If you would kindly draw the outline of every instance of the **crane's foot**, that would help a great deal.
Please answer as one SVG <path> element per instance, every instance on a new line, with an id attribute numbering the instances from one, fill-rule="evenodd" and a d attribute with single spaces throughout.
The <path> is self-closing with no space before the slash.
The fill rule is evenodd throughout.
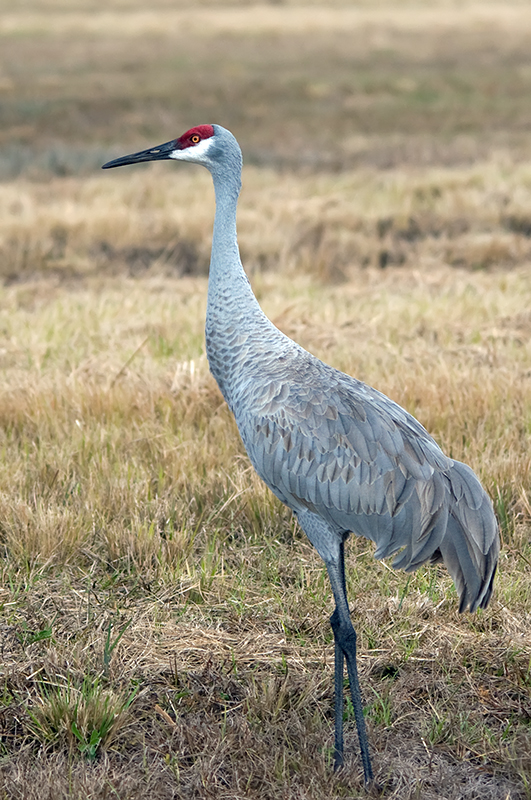
<path id="1" fill-rule="evenodd" d="M 338 772 L 342 768 L 344 764 L 344 757 L 343 752 L 338 752 L 336 749 L 334 752 L 334 762 L 333 767 L 334 773 Z"/>

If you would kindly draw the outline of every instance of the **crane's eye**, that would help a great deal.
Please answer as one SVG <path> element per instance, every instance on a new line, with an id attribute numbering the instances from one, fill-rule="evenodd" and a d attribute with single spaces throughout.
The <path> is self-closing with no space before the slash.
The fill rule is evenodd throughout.
<path id="1" fill-rule="evenodd" d="M 200 136 L 197 134 L 193 134 L 190 138 L 191 142 L 194 144 L 196 144 L 200 142 Z"/>

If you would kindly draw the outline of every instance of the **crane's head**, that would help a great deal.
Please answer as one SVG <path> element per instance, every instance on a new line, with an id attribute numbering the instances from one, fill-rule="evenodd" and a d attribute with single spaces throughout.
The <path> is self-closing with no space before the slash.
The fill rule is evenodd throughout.
<path id="1" fill-rule="evenodd" d="M 218 125 L 200 125 L 189 130 L 178 138 L 152 148 L 141 151 L 115 159 L 104 164 L 102 168 L 106 169 L 148 161 L 161 160 L 177 160 L 203 164 L 212 172 L 225 162 L 234 160 L 235 155 L 241 166 L 241 154 L 237 143 L 234 137 L 230 132 Z"/>

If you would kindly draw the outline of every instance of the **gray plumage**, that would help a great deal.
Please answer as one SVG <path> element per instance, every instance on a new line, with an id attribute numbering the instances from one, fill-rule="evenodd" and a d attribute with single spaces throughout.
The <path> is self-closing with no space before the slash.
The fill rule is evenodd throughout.
<path id="1" fill-rule="evenodd" d="M 327 566 L 337 607 L 331 620 L 336 642 L 336 767 L 343 763 L 342 684 L 343 660 L 347 660 L 366 782 L 373 780 L 356 673 L 355 633 L 349 618 L 345 587 L 343 545 L 350 532 L 374 541 L 376 559 L 395 555 L 393 566 L 411 571 L 428 562 L 445 561 L 460 596 L 459 611 L 487 606 L 491 595 L 499 548 L 498 527 L 489 498 L 471 468 L 446 456 L 420 423 L 400 406 L 376 390 L 320 361 L 278 330 L 261 311 L 242 266 L 236 237 L 236 208 L 240 189 L 241 151 L 233 135 L 216 124 L 195 129 L 165 145 L 111 162 L 105 167 L 164 157 L 204 164 L 212 173 L 216 196 L 206 327 L 206 349 L 211 370 L 233 414 L 250 460 L 259 475 L 281 501 L 290 507 Z M 190 135 L 199 137 L 199 143 L 190 143 Z"/>

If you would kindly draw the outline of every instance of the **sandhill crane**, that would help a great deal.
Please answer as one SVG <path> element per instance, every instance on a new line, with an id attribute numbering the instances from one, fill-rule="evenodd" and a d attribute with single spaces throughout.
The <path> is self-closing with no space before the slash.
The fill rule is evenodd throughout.
<path id="1" fill-rule="evenodd" d="M 237 240 L 236 212 L 241 183 L 242 155 L 235 137 L 220 125 L 201 125 L 164 144 L 110 161 L 103 168 L 167 159 L 203 164 L 212 173 L 216 199 L 206 318 L 206 347 L 210 368 L 233 414 L 250 460 L 259 476 L 293 513 L 326 565 L 336 606 L 330 620 L 335 640 L 335 769 L 343 765 L 343 674 L 346 661 L 366 785 L 373 777 L 356 664 L 356 633 L 350 618 L 345 582 L 344 543 L 351 532 L 374 541 L 376 559 L 398 554 L 392 565 L 411 572 L 425 562 L 445 561 L 460 596 L 459 611 L 486 607 L 491 596 L 499 549 L 499 531 L 490 500 L 471 468 L 446 456 L 419 422 L 392 400 L 369 386 L 323 363 L 277 329 L 261 310 L 242 266 Z"/>

